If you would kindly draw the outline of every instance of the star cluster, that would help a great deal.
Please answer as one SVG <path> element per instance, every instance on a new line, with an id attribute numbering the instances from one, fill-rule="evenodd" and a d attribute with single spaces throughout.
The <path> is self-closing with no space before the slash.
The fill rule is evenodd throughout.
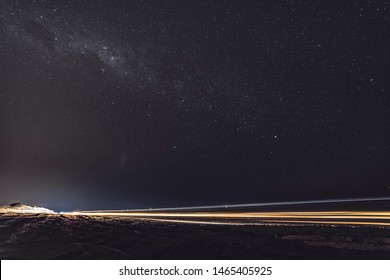
<path id="1" fill-rule="evenodd" d="M 69 207 L 110 207 L 132 207 L 197 205 L 213 203 L 234 203 L 300 199 L 386 195 L 388 191 L 390 160 L 389 62 L 390 30 L 389 4 L 385 1 L 359 1 L 330 4 L 319 1 L 180 1 L 87 1 L 3 0 L 0 9 L 0 178 L 2 199 L 42 200 L 57 207 L 64 198 L 78 197 Z"/>

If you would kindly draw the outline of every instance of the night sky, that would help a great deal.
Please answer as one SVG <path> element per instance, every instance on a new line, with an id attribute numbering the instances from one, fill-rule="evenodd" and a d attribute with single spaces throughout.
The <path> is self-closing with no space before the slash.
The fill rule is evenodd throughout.
<path id="1" fill-rule="evenodd" d="M 390 6 L 388 1 L 217 1 L 65 0 L 0 0 L 0 202 L 22 201 L 62 210 L 85 209 L 116 209 L 205 205 L 215 204 L 379 196 L 390 196 Z"/>

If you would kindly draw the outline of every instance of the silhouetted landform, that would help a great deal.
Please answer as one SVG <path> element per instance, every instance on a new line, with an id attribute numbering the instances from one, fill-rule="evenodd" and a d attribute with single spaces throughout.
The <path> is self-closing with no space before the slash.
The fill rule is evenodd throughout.
<path id="1" fill-rule="evenodd" d="M 199 224 L 134 217 L 94 217 L 78 215 L 67 215 L 40 213 L 0 213 L 0 259 L 390 259 L 390 228 L 377 226 L 319 225 L 280 224 L 245 225 L 223 224 L 202 224 L 202 220 L 198 219 Z"/>
<path id="2" fill-rule="evenodd" d="M 9 206 L 12 207 L 17 207 L 22 206 L 22 203 L 18 202 L 12 202 L 12 204 L 11 202 Z"/>

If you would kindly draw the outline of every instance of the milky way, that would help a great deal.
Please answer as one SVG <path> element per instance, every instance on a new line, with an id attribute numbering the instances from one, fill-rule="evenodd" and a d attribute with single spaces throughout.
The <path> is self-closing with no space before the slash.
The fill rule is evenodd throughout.
<path id="1" fill-rule="evenodd" d="M 0 6 L 0 202 L 20 200 L 30 203 L 39 203 L 55 209 L 96 208 L 174 207 L 179 206 L 372 196 L 389 195 L 390 131 L 389 69 L 390 27 L 389 6 L 386 1 L 360 1 L 330 5 L 315 1 L 171 1 L 158 3 L 151 1 L 18 1 L 4 0 Z"/>

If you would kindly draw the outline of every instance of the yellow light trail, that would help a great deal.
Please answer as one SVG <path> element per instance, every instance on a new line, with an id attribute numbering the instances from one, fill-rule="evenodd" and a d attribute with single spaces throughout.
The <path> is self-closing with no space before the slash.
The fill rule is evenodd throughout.
<path id="1" fill-rule="evenodd" d="M 267 220 L 256 222 L 243 223 L 243 222 L 239 223 L 235 222 L 223 222 L 207 221 L 185 220 L 165 219 L 161 219 L 149 218 L 148 220 L 164 222 L 182 223 L 191 224 L 197 224 L 228 225 L 244 226 L 253 225 L 259 225 L 264 226 L 262 225 L 292 224 L 313 224 L 336 225 L 361 225 L 370 226 L 368 225 L 377 226 L 390 226 L 390 223 L 376 222 L 360 222 L 352 221 L 348 222 L 340 221 L 326 221 L 304 220 Z"/>
<path id="2" fill-rule="evenodd" d="M 365 225 L 390 226 L 390 211 L 307 211 L 303 212 L 295 211 L 293 212 L 76 212 L 64 213 L 67 215 L 75 215 L 109 217 L 122 217 L 145 218 L 152 220 L 187 223 L 210 224 L 251 225 L 249 224 L 272 223 L 319 224 L 350 225 Z M 217 219 L 213 221 L 201 220 L 204 219 Z M 231 221 L 227 221 L 223 219 L 231 219 Z M 248 220 L 247 222 L 241 220 Z"/>

